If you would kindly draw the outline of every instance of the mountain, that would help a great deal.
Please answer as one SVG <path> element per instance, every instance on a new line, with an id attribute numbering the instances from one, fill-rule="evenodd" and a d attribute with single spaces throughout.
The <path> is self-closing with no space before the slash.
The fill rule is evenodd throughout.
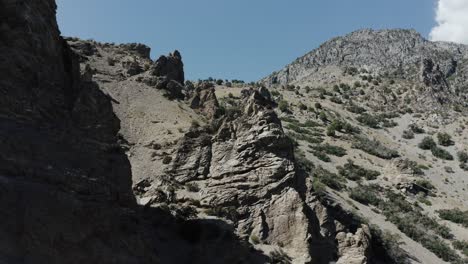
<path id="1" fill-rule="evenodd" d="M 468 158 L 466 140 L 466 46 L 428 42 L 412 31 L 359 31 L 331 41 L 258 84 L 247 85 L 240 82 L 186 81 L 182 54 L 178 50 L 152 60 L 149 47 L 139 43 L 119 44 L 61 37 L 55 18 L 56 5 L 54 0 L 0 1 L 0 15 L 7 18 L 0 28 L 0 92 L 0 191 L 0 263 L 324 263 L 353 264 L 376 263 L 465 263 L 468 234 L 466 227 L 467 196 L 465 183 Z"/>
<path id="2" fill-rule="evenodd" d="M 462 82 L 466 82 L 466 62 L 468 54 L 468 49 L 466 45 L 438 42 L 432 42 L 425 39 L 416 31 L 399 29 L 395 30 L 377 30 L 365 29 L 353 32 L 345 36 L 333 38 L 323 44 L 318 48 L 299 58 L 279 71 L 265 78 L 264 81 L 270 84 L 286 84 L 303 83 L 320 77 L 320 73 L 333 68 L 356 67 L 375 73 L 387 75 L 396 75 L 402 78 L 411 78 L 415 76 L 424 60 L 430 60 L 437 65 L 447 79 L 454 75 Z M 323 80 L 332 80 L 334 76 L 325 76 Z"/>

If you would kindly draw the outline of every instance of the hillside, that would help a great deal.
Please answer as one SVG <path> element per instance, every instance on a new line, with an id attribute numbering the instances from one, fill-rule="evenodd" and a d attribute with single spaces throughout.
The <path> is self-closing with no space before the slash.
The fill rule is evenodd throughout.
<path id="1" fill-rule="evenodd" d="M 282 109 L 278 109 L 288 135 L 298 142 L 297 155 L 325 170 L 321 182 L 330 187 L 328 194 L 339 200 L 341 204 L 348 204 L 371 223 L 400 234 L 405 244 L 401 246 L 423 263 L 442 263 L 426 250 L 428 249 L 444 260 L 451 260 L 446 254 L 451 246 L 467 240 L 468 230 L 461 225 L 442 219 L 444 214 L 441 210 L 467 210 L 467 172 L 465 159 L 467 148 L 467 94 L 466 69 L 468 55 L 466 46 L 446 43 L 436 43 L 425 40 L 417 32 L 406 30 L 386 30 L 380 31 L 362 30 L 329 41 L 277 72 L 261 81 L 269 88 Z M 428 234 L 435 232 L 434 243 L 444 242 L 449 248 L 439 250 L 428 244 L 429 236 L 420 236 L 419 232 Z M 415 206 L 410 212 L 388 207 L 396 203 L 395 199 L 399 199 L 409 206 Z"/>

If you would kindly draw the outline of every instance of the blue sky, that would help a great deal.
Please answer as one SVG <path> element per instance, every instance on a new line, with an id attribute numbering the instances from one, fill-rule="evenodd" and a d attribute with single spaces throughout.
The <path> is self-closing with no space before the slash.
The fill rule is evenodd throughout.
<path id="1" fill-rule="evenodd" d="M 282 67 L 298 57 L 315 48 L 328 39 L 362 28 L 414 28 L 427 38 L 435 24 L 436 0 L 255 0 L 61 0 L 57 0 L 58 8 L 58 21 L 63 36 L 75 36 L 86 39 L 92 38 L 98 41 L 119 43 L 136 42 L 144 43 L 152 48 L 152 58 L 179 49 L 184 59 L 186 77 L 193 80 L 210 77 L 228 79 L 257 80 Z"/>

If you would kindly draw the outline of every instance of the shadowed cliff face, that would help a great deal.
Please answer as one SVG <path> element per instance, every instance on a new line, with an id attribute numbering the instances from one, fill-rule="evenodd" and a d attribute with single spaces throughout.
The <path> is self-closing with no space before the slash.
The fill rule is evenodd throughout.
<path id="1" fill-rule="evenodd" d="M 2 94 L 0 101 L 0 213 L 3 223 L 0 229 L 0 262 L 13 263 L 41 263 L 60 262 L 67 257 L 73 257 L 76 264 L 94 258 L 113 245 L 99 245 L 102 241 L 97 234 L 110 232 L 121 220 L 110 221 L 121 214 L 111 207 L 118 205 L 131 206 L 134 202 L 131 187 L 130 165 L 126 156 L 116 145 L 119 121 L 113 113 L 110 101 L 98 88 L 96 83 L 81 80 L 77 59 L 60 36 L 55 19 L 55 2 L 51 0 L 20 1 L 2 0 L 0 4 L 1 15 L 0 28 L 0 90 Z"/>

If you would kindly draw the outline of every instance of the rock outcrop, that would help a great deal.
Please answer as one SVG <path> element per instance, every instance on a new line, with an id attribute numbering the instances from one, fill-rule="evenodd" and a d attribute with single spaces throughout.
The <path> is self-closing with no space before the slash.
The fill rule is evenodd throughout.
<path id="1" fill-rule="evenodd" d="M 336 227 L 326 208 L 314 196 L 310 186 L 310 178 L 301 180 L 296 169 L 292 142 L 284 134 L 281 123 L 274 111 L 270 100 L 255 90 L 246 90 L 242 93 L 241 114 L 232 116 L 228 115 L 212 122 L 211 128 L 192 128 L 181 141 L 173 165 L 167 172 L 180 184 L 195 184 L 200 187 L 199 199 L 202 206 L 218 208 L 219 216 L 228 218 L 232 221 L 239 236 L 252 239 L 257 243 L 266 244 L 272 247 L 280 248 L 297 263 L 327 263 L 336 259 L 338 248 L 335 241 Z M 344 259 L 359 258 L 365 263 L 368 248 L 360 242 L 352 243 L 341 243 Z"/>
<path id="2" fill-rule="evenodd" d="M 217 99 L 215 94 L 215 90 L 213 86 L 207 85 L 203 83 L 196 87 L 195 89 L 191 94 L 189 100 L 190 108 L 194 109 L 210 120 L 219 117 L 221 113 L 221 110 Z"/>
<path id="3" fill-rule="evenodd" d="M 183 64 L 181 54 L 177 50 L 167 56 L 161 56 L 153 65 L 151 70 L 152 74 L 158 77 L 165 77 L 169 81 L 176 81 L 181 84 L 183 84 L 185 80 L 183 68 Z"/>
<path id="4" fill-rule="evenodd" d="M 367 226 L 363 226 L 357 230 L 355 234 L 343 232 L 337 233 L 336 237 L 338 244 L 338 251 L 340 257 L 336 264 L 363 264 L 368 263 L 369 259 L 368 258 L 369 253 L 371 244 L 371 236 L 369 228 Z"/>

